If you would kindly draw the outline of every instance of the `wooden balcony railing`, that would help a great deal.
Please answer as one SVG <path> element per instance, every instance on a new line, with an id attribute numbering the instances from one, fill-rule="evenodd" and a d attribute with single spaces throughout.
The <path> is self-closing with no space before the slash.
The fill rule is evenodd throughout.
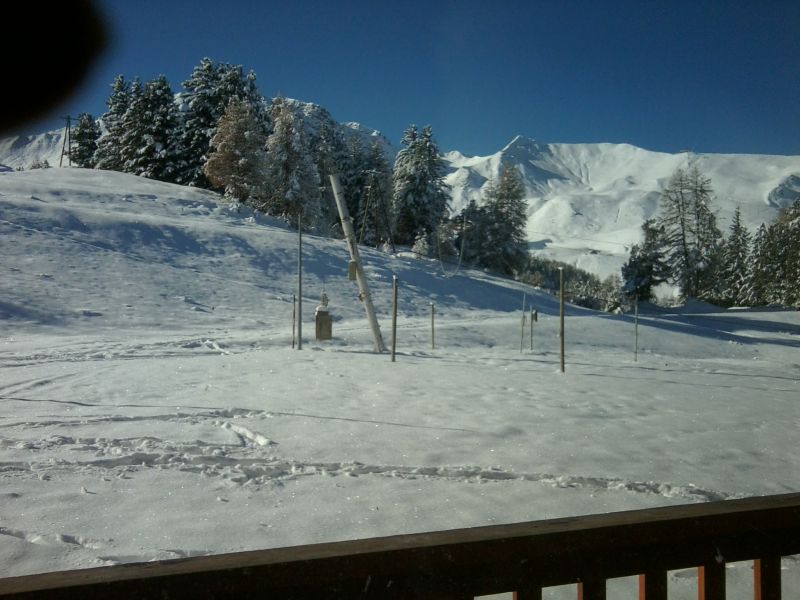
<path id="1" fill-rule="evenodd" d="M 800 493 L 772 496 L 514 524 L 257 551 L 0 579 L 0 599 L 27 599 L 136 600 L 320 598 L 431 598 L 464 599 L 480 595 L 514 591 L 518 600 L 540 599 L 542 587 L 575 583 L 583 600 L 605 599 L 607 578 L 640 575 L 640 599 L 653 600 L 667 599 L 667 571 L 699 567 L 699 598 L 707 600 L 725 599 L 725 562 L 754 560 L 754 599 L 773 600 L 781 597 L 780 557 L 800 553 Z M 785 597 L 800 598 L 800 590 L 789 590 Z"/>

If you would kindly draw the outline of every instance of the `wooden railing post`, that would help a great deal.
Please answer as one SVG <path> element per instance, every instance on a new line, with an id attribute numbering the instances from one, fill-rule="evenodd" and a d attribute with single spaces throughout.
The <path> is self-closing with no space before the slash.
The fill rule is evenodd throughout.
<path id="1" fill-rule="evenodd" d="M 578 583 L 578 592 L 577 596 L 578 600 L 606 600 L 606 583 L 605 579 L 588 578 L 583 581 Z"/>
<path id="2" fill-rule="evenodd" d="M 639 600 L 667 600 L 668 586 L 667 571 L 651 571 L 639 576 Z"/>
<path id="3" fill-rule="evenodd" d="M 755 600 L 781 600 L 781 561 L 780 557 L 771 556 L 755 560 L 754 563 L 754 596 Z"/>
<path id="4" fill-rule="evenodd" d="M 725 564 L 720 562 L 715 562 L 698 567 L 698 600 L 725 600 L 726 594 Z"/>
<path id="5" fill-rule="evenodd" d="M 513 600 L 542 600 L 542 591 L 541 587 L 537 587 L 533 588 L 525 589 L 524 590 L 513 592 Z"/>

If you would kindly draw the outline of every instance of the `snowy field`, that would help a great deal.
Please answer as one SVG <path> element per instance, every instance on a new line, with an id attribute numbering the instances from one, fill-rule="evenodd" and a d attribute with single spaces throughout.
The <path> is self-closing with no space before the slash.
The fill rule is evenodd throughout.
<path id="1" fill-rule="evenodd" d="M 291 349 L 292 294 L 296 288 L 296 234 L 270 219 L 230 208 L 210 193 L 111 172 L 52 169 L 0 174 L 0 232 L 2 248 L 0 303 L 0 575 L 5 576 L 254 549 L 800 491 L 800 446 L 800 313 L 791 311 L 715 311 L 699 305 L 672 312 L 650 306 L 640 320 L 638 362 L 633 359 L 633 318 L 567 307 L 566 374 L 559 373 L 558 306 L 554 298 L 523 285 L 469 270 L 446 278 L 438 262 L 362 250 L 385 340 L 389 342 L 392 275 L 401 280 L 397 362 L 375 352 L 355 284 L 347 279 L 347 253 L 343 241 L 304 237 L 304 349 Z M 312 314 L 323 290 L 331 299 L 334 341 L 315 342 Z M 753 573 L 749 565 L 729 566 L 730 598 L 750 598 Z M 523 293 L 539 312 L 531 350 L 527 332 L 520 352 L 520 324 Z M 670 587 L 676 598 L 696 598 L 694 571 L 670 573 Z M 609 598 L 636 598 L 631 582 L 610 582 Z M 800 565 L 786 558 L 784 581 L 800 590 Z M 436 348 L 430 344 L 430 302 L 436 303 Z M 574 591 L 554 590 L 545 597 L 574 597 Z"/>

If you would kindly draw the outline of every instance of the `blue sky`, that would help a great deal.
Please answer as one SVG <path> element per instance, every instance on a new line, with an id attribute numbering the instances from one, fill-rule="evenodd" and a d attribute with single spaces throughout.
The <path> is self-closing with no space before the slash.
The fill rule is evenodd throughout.
<path id="1" fill-rule="evenodd" d="M 62 106 L 58 114 L 103 113 L 112 78 L 119 73 L 149 79 L 164 73 L 176 92 L 203 56 L 254 70 L 262 93 L 271 98 L 277 94 L 322 104 L 338 121 L 356 121 L 380 130 L 396 145 L 408 124 L 431 125 L 442 151 L 457 149 L 467 154 L 493 154 L 518 134 L 546 142 L 626 142 L 652 150 L 800 155 L 800 2 L 668 1 L 414 1 L 310 1 L 98 0 L 114 39 L 80 93 Z M 27 129 L 33 131 L 59 126 L 54 118 Z"/>

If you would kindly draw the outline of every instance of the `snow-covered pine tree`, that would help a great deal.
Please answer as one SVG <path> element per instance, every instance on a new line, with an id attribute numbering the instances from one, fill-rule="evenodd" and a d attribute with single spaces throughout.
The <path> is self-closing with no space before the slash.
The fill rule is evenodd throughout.
<path id="1" fill-rule="evenodd" d="M 267 161 L 265 148 L 266 140 L 266 133 L 263 129 L 263 125 L 252 113 L 247 102 L 233 97 L 219 122 L 214 136 L 211 141 L 210 155 L 204 166 L 204 172 L 211 184 L 218 188 L 224 189 L 225 197 L 246 204 L 259 206 L 258 198 L 263 198 L 266 192 L 266 183 L 265 174 Z"/>
<path id="2" fill-rule="evenodd" d="M 767 298 L 771 295 L 773 280 L 772 272 L 774 259 L 770 232 L 766 224 L 762 223 L 756 231 L 749 256 L 747 268 L 749 285 L 747 294 L 743 303 L 748 306 L 761 306 L 768 303 Z"/>
<path id="3" fill-rule="evenodd" d="M 423 257 L 429 257 L 431 253 L 429 238 L 429 234 L 425 229 L 421 229 L 416 236 L 411 249 L 416 255 Z"/>
<path id="4" fill-rule="evenodd" d="M 359 238 L 363 243 L 375 246 L 387 242 L 393 246 L 393 235 L 391 230 L 389 201 L 392 188 L 392 174 L 390 166 L 380 142 L 375 140 L 365 154 L 364 161 L 363 193 L 359 196 L 361 203 L 358 208 L 361 220 L 359 230 Z"/>
<path id="5" fill-rule="evenodd" d="M 696 166 L 690 169 L 688 173 L 692 202 L 692 224 L 691 231 L 694 237 L 695 266 L 694 273 L 696 279 L 695 286 L 698 298 L 713 302 L 718 300 L 722 294 L 720 272 L 722 257 L 721 253 L 723 236 L 716 223 L 716 216 L 712 210 L 713 192 L 711 185 L 711 180 L 701 173 Z"/>
<path id="6" fill-rule="evenodd" d="M 748 265 L 751 249 L 751 235 L 742 222 L 740 208 L 737 206 L 732 220 L 728 237 L 722 245 L 722 261 L 719 275 L 722 289 L 721 300 L 730 305 L 746 305 L 750 294 L 750 286 Z"/>
<path id="7" fill-rule="evenodd" d="M 97 143 L 101 135 L 100 126 L 91 114 L 84 112 L 78 116 L 76 124 L 71 132 L 71 142 L 70 159 L 73 164 L 79 167 L 88 168 L 94 168 L 95 164 L 95 155 L 97 148 Z"/>
<path id="8" fill-rule="evenodd" d="M 177 175 L 179 116 L 171 88 L 165 76 L 162 75 L 142 86 L 136 79 L 130 86 L 130 102 L 121 122 L 120 156 L 123 162 L 122 167 L 125 172 L 158 180 L 175 182 Z"/>
<path id="9" fill-rule="evenodd" d="M 485 216 L 485 241 L 480 261 L 483 266 L 510 275 L 520 272 L 526 266 L 528 253 L 525 229 L 527 219 L 525 196 L 525 190 L 520 172 L 516 167 L 509 165 L 504 167 L 496 185 L 490 185 L 485 193 L 486 199 L 484 206 Z"/>
<path id="10" fill-rule="evenodd" d="M 341 229 L 337 226 L 339 221 L 338 211 L 331 187 L 328 183 L 330 174 L 338 174 L 347 200 L 349 205 L 351 195 L 348 183 L 350 167 L 346 150 L 346 144 L 341 133 L 336 127 L 332 119 L 328 118 L 326 111 L 318 131 L 310 143 L 321 186 L 321 216 L 322 228 L 325 233 L 340 233 Z M 355 216 L 351 212 L 351 217 Z"/>
<path id="11" fill-rule="evenodd" d="M 462 259 L 466 264 L 480 265 L 481 257 L 485 253 L 486 234 L 488 227 L 487 211 L 482 206 L 478 206 L 474 199 L 470 199 L 469 203 L 458 216 L 459 232 L 454 242 L 460 252 L 463 244 Z"/>
<path id="12" fill-rule="evenodd" d="M 265 212 L 284 218 L 294 225 L 301 223 L 305 227 L 315 227 L 321 225 L 321 199 L 319 175 L 308 144 L 306 140 L 300 118 L 286 99 L 280 96 L 272 102 L 270 117 L 274 128 L 266 141 L 267 159 L 267 191 L 260 208 Z"/>
<path id="13" fill-rule="evenodd" d="M 144 144 L 140 149 L 141 176 L 169 182 L 176 182 L 178 177 L 180 152 L 179 141 L 181 120 L 173 91 L 164 74 L 145 84 L 143 95 L 146 119 L 145 124 Z"/>
<path id="14" fill-rule="evenodd" d="M 778 303 L 785 306 L 800 306 L 800 201 L 795 201 L 793 205 L 781 211 L 776 221 L 770 228 L 773 246 L 774 275 L 772 291 L 768 298 L 772 302 Z"/>
<path id="15" fill-rule="evenodd" d="M 100 169 L 122 171 L 123 163 L 120 152 L 122 128 L 122 120 L 130 104 L 130 86 L 123 75 L 118 75 L 112 85 L 112 92 L 107 101 L 108 109 L 101 118 L 101 130 L 105 130 L 98 143 L 95 155 L 95 168 Z"/>
<path id="16" fill-rule="evenodd" d="M 657 220 L 657 226 L 663 227 L 667 262 L 674 283 L 679 286 L 683 297 L 710 298 L 716 294 L 716 270 L 719 258 L 719 243 L 722 236 L 716 225 L 716 219 L 711 209 L 712 191 L 711 182 L 695 166 L 688 171 L 677 169 L 661 193 L 661 213 Z"/>
<path id="17" fill-rule="evenodd" d="M 216 64 L 209 58 L 204 58 L 194 70 L 190 78 L 183 83 L 185 91 L 181 96 L 184 117 L 179 146 L 182 148 L 181 170 L 177 180 L 182 184 L 208 188 L 208 182 L 202 169 L 206 161 L 211 139 L 215 133 L 217 125 L 231 99 L 238 98 L 248 103 L 256 119 L 264 118 L 264 128 L 268 129 L 263 98 L 257 89 L 254 72 L 244 75 L 241 64 L 236 66 L 225 63 Z"/>
<path id="18" fill-rule="evenodd" d="M 402 141 L 403 149 L 398 153 L 394 168 L 393 197 L 394 228 L 397 242 L 403 244 L 412 244 L 420 231 L 425 230 L 435 232 L 439 222 L 447 215 L 447 187 L 444 182 L 445 168 L 436 143 L 433 137 L 431 126 L 426 126 L 420 134 L 415 125 L 411 125 L 404 134 Z"/>
<path id="19" fill-rule="evenodd" d="M 664 250 L 664 229 L 655 225 L 653 220 L 647 220 L 642 224 L 643 242 L 632 246 L 628 261 L 623 265 L 621 270 L 623 283 L 623 289 L 627 295 L 633 298 L 637 298 L 641 302 L 653 300 L 653 288 L 669 279 L 670 273 L 665 261 Z"/>

